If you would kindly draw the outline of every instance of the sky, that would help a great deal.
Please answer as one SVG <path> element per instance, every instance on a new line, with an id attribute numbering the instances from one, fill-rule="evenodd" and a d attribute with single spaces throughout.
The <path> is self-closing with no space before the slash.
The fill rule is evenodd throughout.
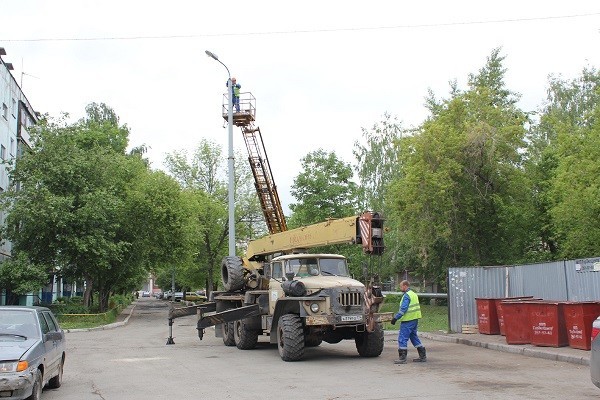
<path id="1" fill-rule="evenodd" d="M 585 67 L 600 68 L 600 3 L 596 0 L 543 0 L 488 2 L 479 0 L 363 1 L 345 0 L 288 2 L 279 0 L 210 2 L 190 0 L 157 1 L 153 0 L 0 0 L 0 45 L 8 54 L 2 58 L 16 67 L 12 72 L 35 111 L 57 117 L 65 111 L 75 120 L 84 116 L 87 103 L 107 103 L 130 129 L 130 147 L 146 144 L 153 168 L 163 169 L 166 154 L 186 150 L 190 155 L 203 138 L 219 144 L 227 158 L 228 132 L 220 111 L 228 75 L 225 67 L 205 55 L 205 49 L 215 53 L 242 86 L 241 92 L 251 92 L 256 99 L 256 123 L 260 129 L 285 213 L 289 215 L 289 204 L 297 201 L 289 193 L 295 177 L 301 173 L 301 160 L 307 153 L 321 149 L 335 152 L 340 159 L 353 166 L 355 162 L 352 152 L 356 141 L 361 141 L 363 129 L 370 130 L 387 112 L 408 128 L 419 125 L 428 115 L 423 102 L 430 89 L 438 98 L 448 97 L 451 80 L 464 90 L 469 74 L 478 72 L 496 47 L 505 58 L 506 88 L 521 95 L 520 108 L 535 112 L 545 101 L 549 75 L 574 80 Z M 246 151 L 240 129 L 234 128 L 234 148 L 245 155 Z"/>

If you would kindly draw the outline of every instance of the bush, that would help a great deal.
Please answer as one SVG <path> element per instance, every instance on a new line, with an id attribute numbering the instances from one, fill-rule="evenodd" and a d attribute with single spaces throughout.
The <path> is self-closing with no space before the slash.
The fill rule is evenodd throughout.
<path id="1" fill-rule="evenodd" d="M 81 297 L 67 298 L 60 298 L 54 303 L 48 306 L 56 316 L 63 329 L 89 328 L 108 324 L 114 322 L 121 311 L 132 302 L 132 296 L 122 295 L 113 295 L 109 300 L 109 310 L 104 313 L 98 313 L 98 306 L 96 303 L 89 308 L 83 306 Z"/>

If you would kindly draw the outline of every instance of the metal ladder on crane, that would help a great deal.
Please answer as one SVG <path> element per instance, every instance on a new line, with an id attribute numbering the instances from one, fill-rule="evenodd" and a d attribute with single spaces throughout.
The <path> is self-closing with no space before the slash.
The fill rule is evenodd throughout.
<path id="1" fill-rule="evenodd" d="M 287 225 L 270 166 L 259 127 L 254 127 L 255 115 L 256 115 L 255 98 L 250 92 L 240 93 L 240 112 L 233 112 L 233 124 L 241 128 L 248 153 L 248 160 L 251 168 L 255 183 L 255 187 L 267 226 L 269 233 L 272 234 L 282 232 L 287 230 Z M 227 122 L 228 118 L 228 103 L 227 94 L 224 94 L 223 109 L 223 117 Z"/>

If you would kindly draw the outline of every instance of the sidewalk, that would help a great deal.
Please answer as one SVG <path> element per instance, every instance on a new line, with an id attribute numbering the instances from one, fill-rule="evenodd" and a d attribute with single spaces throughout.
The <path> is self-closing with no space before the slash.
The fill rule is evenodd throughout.
<path id="1" fill-rule="evenodd" d="M 581 350 L 568 347 L 542 347 L 531 345 L 511 345 L 507 344 L 504 336 L 498 335 L 470 334 L 435 332 L 419 332 L 419 336 L 430 340 L 467 345 L 480 347 L 493 350 L 533 357 L 566 362 L 583 365 L 589 365 L 590 357 L 590 351 Z M 397 331 L 386 331 L 384 335 L 397 337 Z"/>

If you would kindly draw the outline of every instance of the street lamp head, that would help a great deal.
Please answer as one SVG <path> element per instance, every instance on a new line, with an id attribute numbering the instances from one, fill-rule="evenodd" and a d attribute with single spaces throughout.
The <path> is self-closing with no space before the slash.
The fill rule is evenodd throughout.
<path id="1" fill-rule="evenodd" d="M 207 56 L 208 56 L 218 61 L 218 56 L 215 54 L 207 50 L 205 52 Z"/>

